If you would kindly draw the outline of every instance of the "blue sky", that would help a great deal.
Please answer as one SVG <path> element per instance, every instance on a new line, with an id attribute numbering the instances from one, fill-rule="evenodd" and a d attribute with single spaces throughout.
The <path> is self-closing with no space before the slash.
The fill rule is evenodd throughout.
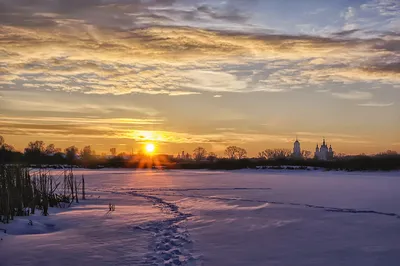
<path id="1" fill-rule="evenodd" d="M 333 1 L 243 0 L 209 1 L 185 0 L 157 0 L 139 1 L 117 0 L 43 0 L 31 1 L 0 0 L 0 134 L 18 149 L 22 149 L 29 141 L 41 139 L 61 147 L 91 145 L 99 151 L 108 151 L 112 146 L 121 151 L 137 150 L 145 141 L 157 141 L 159 152 L 176 153 L 183 149 L 190 150 L 197 146 L 204 146 L 210 151 L 221 153 L 227 145 L 238 145 L 246 148 L 252 156 L 266 148 L 290 148 L 296 135 L 301 139 L 303 149 L 312 150 L 324 135 L 338 152 L 353 153 L 371 153 L 389 149 L 400 150 L 400 2 L 396 0 Z"/>

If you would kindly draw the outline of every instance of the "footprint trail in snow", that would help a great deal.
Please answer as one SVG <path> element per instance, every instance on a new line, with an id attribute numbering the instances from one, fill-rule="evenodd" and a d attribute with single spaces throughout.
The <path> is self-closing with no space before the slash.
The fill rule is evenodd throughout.
<path id="1" fill-rule="evenodd" d="M 173 215 L 173 217 L 169 219 L 147 223 L 140 226 L 136 226 L 135 229 L 140 230 L 144 230 L 153 233 L 154 237 L 152 242 L 149 247 L 150 251 L 146 256 L 144 262 L 145 265 L 196 265 L 196 260 L 187 247 L 190 246 L 191 242 L 189 235 L 183 223 L 192 215 L 185 213 L 179 211 L 179 207 L 173 203 L 169 203 L 158 197 L 144 194 L 133 191 L 128 194 L 138 197 L 146 198 L 163 211 Z"/>

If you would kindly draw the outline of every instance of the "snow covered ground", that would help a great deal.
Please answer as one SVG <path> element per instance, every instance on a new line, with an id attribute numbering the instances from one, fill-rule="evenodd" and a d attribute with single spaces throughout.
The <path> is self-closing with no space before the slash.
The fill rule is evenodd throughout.
<path id="1" fill-rule="evenodd" d="M 307 171 L 242 170 L 233 172 L 184 171 L 78 170 L 74 174 L 85 174 L 88 199 L 69 209 L 52 209 L 49 217 L 38 216 L 19 218 L 10 225 L 0 225 L 0 229 L 6 229 L 8 234 L 0 233 L 0 265 L 193 265 L 396 265 L 400 265 L 400 173 L 355 173 Z M 108 203 L 116 204 L 115 212 L 108 212 Z"/>

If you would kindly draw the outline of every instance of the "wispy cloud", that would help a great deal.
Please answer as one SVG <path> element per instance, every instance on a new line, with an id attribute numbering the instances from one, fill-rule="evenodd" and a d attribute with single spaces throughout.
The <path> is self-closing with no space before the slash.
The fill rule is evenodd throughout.
<path id="1" fill-rule="evenodd" d="M 385 103 L 373 102 L 369 102 L 365 103 L 361 103 L 357 105 L 359 106 L 368 107 L 386 107 L 393 106 L 394 104 L 393 102 L 389 103 Z"/>
<path id="2" fill-rule="evenodd" d="M 296 132 L 296 134 L 302 143 L 303 142 L 320 143 L 324 137 L 326 141 L 334 146 L 338 144 L 339 143 L 343 144 L 343 143 L 356 145 L 362 145 L 374 143 L 372 141 L 368 139 L 367 140 L 365 136 L 358 135 L 354 135 L 346 134 L 338 132 L 324 132 L 326 133 L 318 132 Z"/>
<path id="3" fill-rule="evenodd" d="M 388 16 L 397 16 L 399 13 L 400 8 L 400 4 L 398 1 L 394 0 L 371 0 L 366 3 L 361 5 L 362 9 L 366 10 L 370 9 L 378 11 L 381 15 Z"/>
<path id="4" fill-rule="evenodd" d="M 5 91 L 3 95 L 7 96 L 0 99 L 1 107 L 0 105 L 0 110 L 5 111 L 27 112 L 31 113 L 38 112 L 53 112 L 63 113 L 69 115 L 73 114 L 77 116 L 80 114 L 103 116 L 111 115 L 117 113 L 129 113 L 133 116 L 144 116 L 153 118 L 159 115 L 159 112 L 155 109 L 151 107 L 145 107 L 138 104 L 134 105 L 123 104 L 113 105 L 106 105 L 107 102 L 101 101 L 94 103 L 89 103 L 84 99 L 77 98 L 69 99 L 60 99 L 60 97 L 54 98 L 48 98 L 44 102 L 42 95 L 35 93 L 12 91 Z"/>
<path id="5" fill-rule="evenodd" d="M 342 92 L 334 92 L 331 94 L 335 97 L 348 100 L 362 100 L 371 99 L 373 96 L 373 94 L 369 92 L 364 91 L 360 91 L 352 90 L 354 91 Z"/>
<path id="6" fill-rule="evenodd" d="M 236 131 L 234 133 L 232 128 L 219 128 L 203 133 L 189 133 L 176 130 L 166 130 L 162 129 L 162 125 L 163 121 L 158 120 L 144 119 L 116 118 L 111 119 L 93 118 L 70 118 L 60 119 L 56 117 L 46 117 L 34 119 L 27 117 L 8 117 L 0 116 L 0 131 L 2 134 L 18 136 L 27 136 L 34 135 L 35 137 L 52 138 L 57 138 L 58 140 L 69 139 L 73 136 L 77 138 L 104 139 L 124 139 L 139 143 L 147 141 L 153 141 L 161 144 L 166 143 L 185 144 L 222 144 L 227 145 L 253 142 L 272 141 L 287 142 L 287 136 L 276 134 L 263 134 L 255 132 L 248 132 L 244 135 Z"/>

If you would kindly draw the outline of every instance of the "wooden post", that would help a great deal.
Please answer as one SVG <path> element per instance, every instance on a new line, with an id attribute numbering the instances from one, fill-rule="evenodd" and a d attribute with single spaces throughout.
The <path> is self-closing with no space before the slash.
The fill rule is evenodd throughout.
<path id="1" fill-rule="evenodd" d="M 66 196 L 67 182 L 67 178 L 66 171 L 64 168 L 64 185 L 63 183 L 64 187 L 64 199 Z"/>
<path id="2" fill-rule="evenodd" d="M 76 203 L 79 203 L 78 196 L 78 189 L 76 177 L 74 181 L 75 185 L 75 197 Z"/>
<path id="3" fill-rule="evenodd" d="M 75 197 L 74 188 L 74 177 L 72 172 L 70 172 L 69 175 L 69 183 L 71 190 L 71 202 L 73 202 Z"/>
<path id="4" fill-rule="evenodd" d="M 86 199 L 85 196 L 85 182 L 84 175 L 82 175 L 82 199 L 85 200 Z"/>

